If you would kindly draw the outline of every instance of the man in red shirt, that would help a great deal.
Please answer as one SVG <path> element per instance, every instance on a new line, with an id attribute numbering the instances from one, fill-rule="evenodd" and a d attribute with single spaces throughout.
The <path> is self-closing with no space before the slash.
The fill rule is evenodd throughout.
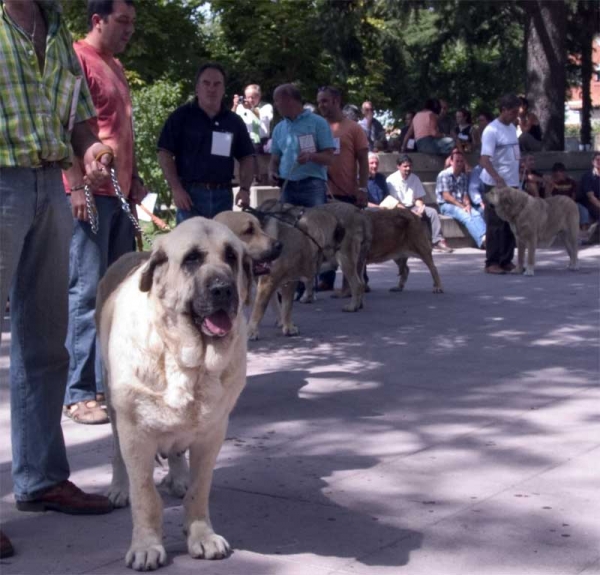
<path id="1" fill-rule="evenodd" d="M 326 87 L 320 89 L 317 95 L 317 103 L 319 111 L 329 124 L 334 140 L 335 146 L 333 163 L 328 168 L 328 187 L 329 193 L 335 200 L 353 204 L 362 208 L 367 206 L 368 200 L 368 194 L 367 187 L 369 175 L 369 165 L 368 161 L 369 143 L 365 133 L 359 124 L 345 117 L 342 111 L 341 93 L 335 87 Z M 318 289 L 322 291 L 332 290 L 335 279 L 335 270 L 321 274 Z"/>
<path id="2" fill-rule="evenodd" d="M 103 392 L 100 358 L 96 351 L 96 332 L 94 320 L 95 302 L 97 286 L 108 266 L 122 255 L 134 249 L 135 230 L 126 212 L 122 209 L 111 182 L 93 191 L 98 215 L 98 233 L 92 233 L 88 217 L 84 191 L 73 184 L 73 169 L 64 172 L 65 189 L 70 196 L 73 215 L 75 222 L 70 251 L 69 305 L 69 322 L 66 346 L 70 357 L 67 387 L 64 403 L 64 413 L 76 422 L 90 424 L 108 423 L 108 416 L 101 403 Z M 137 204 L 147 194 L 137 172 L 135 159 L 131 100 L 127 81 L 121 64 L 114 56 L 125 49 L 133 33 L 136 13 L 133 0 L 89 0 L 88 5 L 88 33 L 84 39 L 75 43 L 74 47 L 90 90 L 97 115 L 89 122 L 93 131 L 103 143 L 109 145 L 115 152 L 114 163 L 120 188 L 129 201 Z"/>

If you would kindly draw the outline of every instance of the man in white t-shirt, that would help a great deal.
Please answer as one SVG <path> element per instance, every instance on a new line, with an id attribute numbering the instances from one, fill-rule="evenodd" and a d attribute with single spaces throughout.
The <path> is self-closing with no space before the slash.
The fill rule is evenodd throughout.
<path id="1" fill-rule="evenodd" d="M 244 91 L 244 96 L 234 95 L 232 110 L 240 116 L 241 116 L 248 130 L 252 142 L 257 153 L 263 153 L 263 147 L 270 135 L 270 126 L 273 119 L 273 108 L 271 104 L 261 102 L 261 90 L 259 85 L 255 84 L 249 84 Z"/>
<path id="2" fill-rule="evenodd" d="M 423 200 L 426 193 L 420 180 L 412 171 L 412 159 L 407 155 L 403 155 L 398 158 L 397 164 L 398 170 L 389 176 L 386 180 L 388 195 L 395 199 L 398 203 L 396 207 L 402 209 L 409 209 L 427 222 L 431 231 L 433 248 L 434 251 L 449 253 L 453 251 L 446 243 L 441 230 L 441 224 L 438 212 L 433 208 L 426 206 Z"/>
<path id="3" fill-rule="evenodd" d="M 519 187 L 519 161 L 520 157 L 519 146 L 515 124 L 518 115 L 520 102 L 516 95 L 509 94 L 502 97 L 499 102 L 500 115 L 484 129 L 482 136 L 482 144 L 480 162 L 482 167 L 481 180 L 484 184 L 486 193 L 495 186 L 504 186 Z M 512 261 L 514 255 L 515 239 L 508 223 L 500 219 L 496 213 L 494 207 L 486 201 L 485 216 L 487 229 L 486 236 L 486 254 L 485 273 L 502 274 L 512 271 L 515 267 Z"/>

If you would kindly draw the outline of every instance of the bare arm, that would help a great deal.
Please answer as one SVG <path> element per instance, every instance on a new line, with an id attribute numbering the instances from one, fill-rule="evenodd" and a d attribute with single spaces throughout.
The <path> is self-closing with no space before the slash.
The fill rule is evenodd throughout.
<path id="1" fill-rule="evenodd" d="M 158 150 L 158 162 L 165 178 L 173 194 L 173 199 L 177 207 L 177 208 L 188 211 L 192 209 L 192 202 L 190 197 L 183 187 L 178 175 L 174 156 L 169 151 L 163 150 Z"/>
<path id="2" fill-rule="evenodd" d="M 587 198 L 590 203 L 591 204 L 595 206 L 599 211 L 600 209 L 600 201 L 599 199 L 595 197 L 594 192 L 588 190 L 587 194 Z"/>
<path id="3" fill-rule="evenodd" d="M 268 172 L 269 181 L 270 181 L 272 185 L 278 185 L 279 172 L 280 156 L 272 153 L 270 157 Z"/>
<path id="4" fill-rule="evenodd" d="M 502 177 L 498 174 L 493 165 L 491 161 L 491 157 L 486 155 L 481 155 L 479 163 L 490 175 L 494 180 L 498 186 L 506 186 L 506 184 Z"/>

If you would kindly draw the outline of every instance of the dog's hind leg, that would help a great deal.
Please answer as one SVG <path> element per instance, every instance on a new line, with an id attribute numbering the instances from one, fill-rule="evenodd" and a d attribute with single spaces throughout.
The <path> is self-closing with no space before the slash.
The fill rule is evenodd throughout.
<path id="1" fill-rule="evenodd" d="M 230 552 L 230 545 L 223 537 L 215 533 L 210 520 L 209 509 L 209 498 L 214 468 L 218 454 L 225 437 L 228 422 L 228 418 L 224 416 L 224 421 L 217 423 L 208 436 L 203 435 L 202 439 L 190 446 L 190 471 L 191 483 L 184 500 L 185 516 L 185 531 L 187 535 L 187 545 L 189 554 L 194 558 L 219 559 L 226 557 Z"/>
<path id="2" fill-rule="evenodd" d="M 107 495 L 114 507 L 118 508 L 127 506 L 129 502 L 129 480 L 124 461 L 122 456 L 118 430 L 116 425 L 117 417 L 115 410 L 112 408 L 110 394 L 110 386 L 106 383 L 105 388 L 107 402 L 107 406 L 113 437 L 112 479 Z M 107 372 L 103 369 L 104 377 L 104 383 L 108 381 Z"/>
<path id="3" fill-rule="evenodd" d="M 126 464 L 130 482 L 130 495 L 133 527 L 132 542 L 125 559 L 127 566 L 139 571 L 155 570 L 160 566 L 165 564 L 167 556 L 162 541 L 162 502 L 154 483 L 153 474 L 155 457 L 158 445 L 152 438 L 142 433 L 136 427 L 122 420 L 117 422 L 123 457 Z"/>
<path id="4" fill-rule="evenodd" d="M 173 497 L 183 498 L 187 492 L 189 481 L 189 467 L 184 453 L 176 453 L 172 451 L 168 456 L 169 471 L 160 484 L 165 487 Z"/>
<path id="5" fill-rule="evenodd" d="M 293 336 L 298 335 L 299 331 L 292 321 L 292 311 L 294 295 L 296 291 L 297 282 L 293 281 L 282 285 L 280 289 L 281 295 L 281 319 L 282 333 L 287 336 Z"/>
<path id="6" fill-rule="evenodd" d="M 351 248 L 351 252 L 350 256 L 340 253 L 339 260 L 340 266 L 344 275 L 348 282 L 352 300 L 346 305 L 342 307 L 343 311 L 352 312 L 357 311 L 363 307 L 362 301 L 365 288 L 364 277 L 358 273 L 358 264 L 360 247 L 355 241 Z"/>
<path id="7" fill-rule="evenodd" d="M 439 274 L 436 266 L 434 262 L 432 254 L 428 251 L 425 251 L 420 254 L 422 260 L 428 268 L 432 277 L 433 281 L 433 293 L 443 293 L 443 288 Z"/>

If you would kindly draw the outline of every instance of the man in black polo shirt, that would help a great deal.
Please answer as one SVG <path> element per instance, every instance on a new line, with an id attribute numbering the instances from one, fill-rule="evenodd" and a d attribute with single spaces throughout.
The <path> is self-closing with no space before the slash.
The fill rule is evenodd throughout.
<path id="1" fill-rule="evenodd" d="M 234 174 L 234 157 L 239 163 L 240 189 L 235 198 L 235 204 L 244 207 L 249 206 L 249 190 L 253 177 L 253 155 L 254 149 L 243 120 L 224 106 L 222 102 L 225 88 L 225 72 L 219 64 L 210 63 L 202 65 L 197 73 L 195 88 L 196 98 L 175 110 L 166 121 L 158 141 L 158 162 L 172 191 L 177 211 L 177 223 L 194 216 L 213 217 L 220 212 L 233 209 L 232 179 Z"/>

